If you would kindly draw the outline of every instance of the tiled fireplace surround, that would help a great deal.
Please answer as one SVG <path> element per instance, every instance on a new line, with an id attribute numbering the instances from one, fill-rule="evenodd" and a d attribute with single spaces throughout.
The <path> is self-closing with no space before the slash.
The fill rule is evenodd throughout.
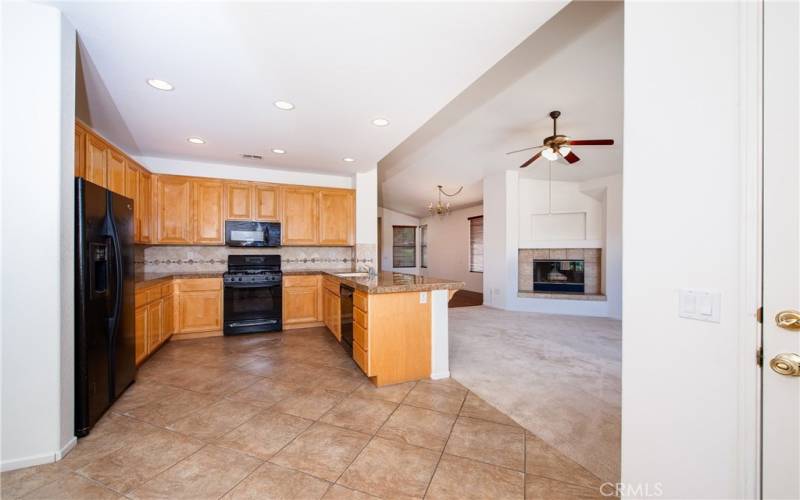
<path id="1" fill-rule="evenodd" d="M 524 297 L 561 298 L 568 297 L 572 299 L 595 300 L 603 299 L 601 292 L 601 249 L 595 248 L 562 248 L 560 249 L 520 249 L 518 253 L 518 296 Z M 584 272 L 585 290 L 583 295 L 577 294 L 561 294 L 553 292 L 533 292 L 533 259 L 540 260 L 584 260 Z"/>
<path id="2" fill-rule="evenodd" d="M 377 245 L 358 245 L 352 247 L 290 247 L 268 248 L 238 248 L 222 246 L 137 246 L 135 254 L 136 271 L 150 273 L 189 272 L 224 272 L 227 268 L 227 257 L 231 254 L 280 254 L 282 268 L 286 270 L 297 269 L 334 269 L 349 270 L 356 266 L 375 266 Z"/>

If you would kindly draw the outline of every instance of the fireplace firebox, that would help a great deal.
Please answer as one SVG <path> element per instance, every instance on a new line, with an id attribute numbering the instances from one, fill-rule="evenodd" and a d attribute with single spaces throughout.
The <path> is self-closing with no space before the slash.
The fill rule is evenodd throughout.
<path id="1" fill-rule="evenodd" d="M 584 271 L 584 260 L 541 260 L 533 259 L 533 292 L 546 292 L 569 293 L 583 294 L 585 292 Z"/>

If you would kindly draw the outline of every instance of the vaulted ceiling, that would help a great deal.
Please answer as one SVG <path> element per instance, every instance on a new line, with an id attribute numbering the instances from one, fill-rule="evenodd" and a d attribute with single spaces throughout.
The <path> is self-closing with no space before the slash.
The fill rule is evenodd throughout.
<path id="1" fill-rule="evenodd" d="M 53 2 L 77 29 L 80 49 L 82 114 L 96 128 L 133 154 L 323 172 L 350 173 L 373 166 L 564 6 L 567 1 L 555 2 L 373 2 L 273 2 Z M 158 91 L 144 83 L 151 78 L 163 79 L 175 86 L 173 91 Z M 280 99 L 295 104 L 292 111 L 282 111 L 272 104 Z M 389 119 L 389 127 L 375 127 L 371 121 L 379 117 Z M 242 153 L 264 155 L 261 161 L 242 160 Z M 197 146 L 186 141 L 192 135 L 206 140 Z M 273 148 L 284 149 L 284 155 L 270 153 Z M 345 156 L 357 161 L 344 163 Z"/>
<path id="2" fill-rule="evenodd" d="M 616 143 L 612 147 L 588 146 L 574 148 L 582 160 L 570 166 L 562 161 L 552 162 L 552 179 L 578 181 L 620 173 L 622 168 L 623 94 L 623 4 L 619 2 L 573 2 L 562 10 L 440 111 L 379 163 L 382 206 L 412 215 L 427 215 L 426 205 L 436 197 L 436 184 L 442 184 L 450 191 L 465 185 L 463 193 L 450 200 L 454 207 L 473 205 L 482 201 L 482 179 L 487 175 L 516 168 L 532 155 L 529 151 L 506 156 L 509 151 L 540 144 L 543 138 L 552 134 L 552 121 L 547 114 L 552 110 L 560 110 L 559 132 L 578 139 L 614 139 Z M 550 165 L 543 157 L 521 172 L 523 176 L 547 179 Z"/>

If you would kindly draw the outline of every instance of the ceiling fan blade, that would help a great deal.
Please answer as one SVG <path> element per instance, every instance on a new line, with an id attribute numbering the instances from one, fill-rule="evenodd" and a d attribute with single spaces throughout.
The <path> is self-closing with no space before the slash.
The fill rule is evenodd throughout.
<path id="1" fill-rule="evenodd" d="M 568 163 L 572 164 L 580 160 L 580 158 L 571 151 L 567 154 L 567 155 L 563 157 Z"/>
<path id="2" fill-rule="evenodd" d="M 541 152 L 537 152 L 536 154 L 527 161 L 520 166 L 519 168 L 524 168 L 528 166 L 536 160 L 541 156 Z"/>
<path id="3" fill-rule="evenodd" d="M 611 139 L 603 139 L 601 140 L 571 140 L 567 143 L 570 145 L 613 145 L 614 141 Z"/>
<path id="4" fill-rule="evenodd" d="M 543 148 L 546 146 L 540 145 L 538 146 L 534 146 L 512 151 L 506 153 L 507 155 L 516 153 L 520 152 L 534 149 L 539 148 Z"/>

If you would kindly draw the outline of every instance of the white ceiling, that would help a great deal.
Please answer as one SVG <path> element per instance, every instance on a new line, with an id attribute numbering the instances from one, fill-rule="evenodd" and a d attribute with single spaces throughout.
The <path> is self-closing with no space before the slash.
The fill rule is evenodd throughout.
<path id="1" fill-rule="evenodd" d="M 567 1 L 550 2 L 333 3 L 117 2 L 53 2 L 77 29 L 80 43 L 82 71 L 91 124 L 133 154 L 208 161 L 254 166 L 253 161 L 240 159 L 240 153 L 264 154 L 263 166 L 328 172 L 351 173 L 374 165 L 562 7 Z M 173 92 L 156 91 L 145 84 L 147 78 L 163 79 L 176 86 Z M 287 113 L 272 106 L 277 99 L 295 103 L 296 109 Z M 379 129 L 370 123 L 375 116 L 388 118 L 392 125 Z M 186 142 L 187 136 L 202 136 L 208 143 L 197 146 Z M 280 156 L 270 153 L 270 148 L 284 148 L 288 153 Z M 343 157 L 356 157 L 357 163 L 342 163 Z"/>
<path id="2" fill-rule="evenodd" d="M 572 166 L 560 161 L 552 164 L 553 179 L 577 181 L 619 173 L 622 168 L 623 96 L 623 6 L 621 2 L 573 2 L 562 10 L 379 163 L 382 206 L 415 216 L 427 215 L 426 205 L 435 198 L 437 183 L 452 191 L 464 184 L 464 193 L 450 200 L 454 207 L 473 205 L 482 201 L 482 178 L 489 174 L 516 168 L 533 155 L 527 152 L 505 155 L 509 151 L 540 144 L 543 138 L 552 134 L 552 122 L 548 115 L 551 110 L 561 110 L 558 131 L 576 139 L 615 139 L 615 146 L 586 146 L 573 149 L 582 160 Z M 521 172 L 523 176 L 547 179 L 549 163 L 542 158 Z"/>

